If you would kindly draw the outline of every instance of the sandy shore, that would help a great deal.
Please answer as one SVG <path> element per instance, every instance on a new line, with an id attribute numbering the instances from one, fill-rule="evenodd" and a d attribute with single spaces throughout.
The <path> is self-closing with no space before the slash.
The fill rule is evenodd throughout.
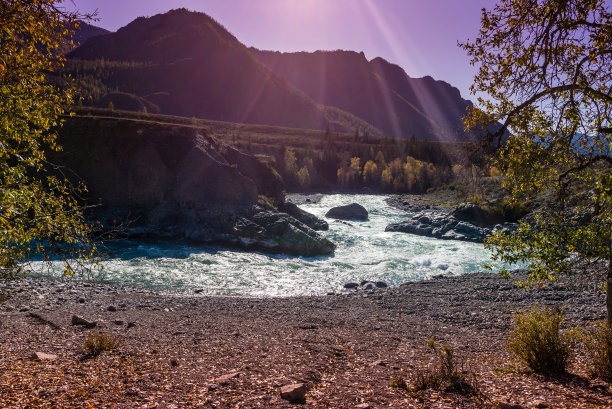
<path id="1" fill-rule="evenodd" d="M 411 283 L 390 289 L 322 297 L 270 298 L 240 298 L 158 295 L 138 290 L 82 282 L 35 279 L 1 284 L 0 291 L 5 298 L 0 304 L 0 407 L 70 407 L 173 408 L 184 407 L 225 408 L 410 408 L 563 407 L 569 408 L 612 407 L 611 385 L 588 377 L 584 359 L 575 357 L 568 376 L 549 378 L 529 373 L 505 351 L 506 334 L 511 325 L 511 311 L 538 303 L 564 306 L 568 325 L 586 326 L 605 317 L 604 298 L 595 280 L 563 282 L 528 292 L 490 273 L 470 275 Z M 393 380 L 402 378 L 410 385 L 419 371 L 426 370 L 432 358 L 425 343 L 430 337 L 453 347 L 468 374 L 472 374 L 481 394 L 477 396 L 430 390 L 418 394 L 388 386 Z M 91 359 L 83 359 L 82 346 L 87 335 L 99 331 L 117 337 L 120 347 Z M 296 382 L 307 385 L 306 402 L 297 406 L 280 398 L 280 387 Z M 70 324 L 73 314 L 96 323 L 95 329 Z M 55 360 L 35 361 L 29 357 L 37 351 L 58 356 Z"/>

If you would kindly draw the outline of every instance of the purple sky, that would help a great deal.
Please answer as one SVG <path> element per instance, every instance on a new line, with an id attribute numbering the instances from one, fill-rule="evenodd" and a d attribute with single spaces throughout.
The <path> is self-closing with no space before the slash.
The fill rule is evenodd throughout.
<path id="1" fill-rule="evenodd" d="M 368 60 L 380 56 L 403 67 L 410 76 L 417 77 L 428 75 L 446 81 L 459 88 L 463 97 L 471 99 L 468 89 L 475 72 L 464 52 L 456 46 L 458 40 L 473 39 L 478 31 L 482 7 L 489 9 L 495 5 L 495 0 L 136 0 L 71 0 L 81 12 L 91 12 L 97 9 L 99 21 L 94 24 L 113 31 L 127 24 L 139 16 L 149 16 L 182 7 L 207 13 L 223 25 L 243 43 L 260 49 L 284 51 L 347 50 L 364 51 Z"/>

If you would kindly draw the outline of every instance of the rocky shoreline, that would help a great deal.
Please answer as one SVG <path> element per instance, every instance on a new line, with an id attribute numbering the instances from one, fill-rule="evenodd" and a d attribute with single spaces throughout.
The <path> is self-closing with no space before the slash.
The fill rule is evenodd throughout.
<path id="1" fill-rule="evenodd" d="M 570 369 L 576 382 L 553 382 L 526 372 L 510 360 L 504 345 L 512 311 L 538 303 L 564 308 L 568 326 L 586 326 L 605 317 L 604 297 L 596 278 L 586 276 L 584 282 L 565 280 L 527 292 L 495 274 L 478 273 L 455 277 L 438 277 L 431 280 L 407 283 L 393 288 L 365 287 L 346 293 L 320 297 L 262 298 L 161 295 L 142 290 L 94 283 L 31 278 L 1 284 L 0 321 L 0 406 L 5 407 L 60 407 L 159 407 L 212 407 L 278 408 L 295 407 L 280 395 L 281 387 L 303 383 L 306 393 L 304 407 L 359 408 L 455 407 L 478 408 L 520 407 L 529 409 L 542 400 L 550 407 L 581 408 L 594 403 L 600 407 L 612 405 L 611 385 L 587 378 L 584 363 L 578 358 Z M 395 378 L 410 381 L 431 362 L 425 342 L 431 338 L 452 346 L 478 379 L 483 396 L 479 397 L 432 391 L 414 395 L 388 386 Z M 120 346 L 93 359 L 83 359 L 82 345 L 86 336 L 99 331 L 117 337 Z M 96 324 L 93 329 L 71 324 L 73 315 Z M 56 356 L 54 360 L 37 361 L 30 359 L 34 351 Z M 525 272 L 519 272 L 514 278 L 524 278 Z"/>
<path id="2" fill-rule="evenodd" d="M 400 232 L 445 240 L 457 240 L 481 243 L 493 234 L 500 232 L 505 233 L 514 231 L 518 226 L 515 220 L 508 220 L 490 213 L 482 207 L 473 203 L 467 203 L 463 202 L 456 204 L 449 200 L 445 201 L 427 196 L 399 195 L 386 200 L 387 204 L 405 211 L 414 213 L 410 219 L 397 223 L 389 224 L 384 231 Z"/>

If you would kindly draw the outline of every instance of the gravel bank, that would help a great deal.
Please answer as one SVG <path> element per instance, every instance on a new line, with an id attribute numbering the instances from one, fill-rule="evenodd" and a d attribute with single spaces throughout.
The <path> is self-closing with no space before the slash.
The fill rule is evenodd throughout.
<path id="1" fill-rule="evenodd" d="M 547 407 L 612 407 L 609 384 L 587 378 L 583 359 L 576 359 L 567 378 L 551 379 L 530 374 L 510 359 L 505 349 L 506 334 L 511 325 L 511 311 L 538 303 L 564 307 L 568 324 L 583 326 L 605 317 L 604 298 L 595 279 L 585 280 L 586 284 L 564 281 L 528 292 L 495 275 L 481 273 L 455 277 L 442 277 L 392 288 L 323 297 L 266 298 L 241 298 L 161 295 L 139 290 L 92 283 L 27 278 L 22 282 L 1 283 L 0 291 L 6 298 L 0 305 L 0 407 L 137 407 L 274 408 L 297 407 L 280 398 L 280 387 L 299 382 L 307 385 L 306 402 L 299 407 L 355 408 L 494 407 L 509 403 L 529 408 L 546 401 Z M 425 342 L 431 338 L 450 345 L 475 377 L 483 394 L 480 398 L 430 390 L 420 395 L 389 387 L 393 379 L 404 378 L 408 383 L 431 362 Z M 114 335 L 120 342 L 119 348 L 92 359 L 83 359 L 82 345 L 87 335 L 98 331 Z M 70 325 L 73 314 L 97 324 L 93 329 Z M 35 350 L 58 356 L 54 361 L 35 361 L 29 358 Z"/>

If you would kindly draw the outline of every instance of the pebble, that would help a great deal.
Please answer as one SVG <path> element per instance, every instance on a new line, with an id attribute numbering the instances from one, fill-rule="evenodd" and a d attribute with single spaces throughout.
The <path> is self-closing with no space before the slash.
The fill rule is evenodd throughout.
<path id="1" fill-rule="evenodd" d="M 31 357 L 33 360 L 42 361 L 53 361 L 57 359 L 57 355 L 42 353 L 44 352 L 38 352 L 38 351 L 32 353 Z"/>
<path id="2" fill-rule="evenodd" d="M 226 374 L 219 377 L 214 380 L 214 383 L 223 386 L 229 384 L 231 380 L 236 378 L 240 376 L 240 372 L 234 372 L 232 373 Z"/>
<path id="3" fill-rule="evenodd" d="M 76 325 L 83 326 L 87 328 L 92 328 L 96 327 L 97 323 L 92 321 L 92 322 L 86 320 L 78 316 L 74 315 L 73 315 L 71 319 L 71 323 L 72 325 Z"/>

